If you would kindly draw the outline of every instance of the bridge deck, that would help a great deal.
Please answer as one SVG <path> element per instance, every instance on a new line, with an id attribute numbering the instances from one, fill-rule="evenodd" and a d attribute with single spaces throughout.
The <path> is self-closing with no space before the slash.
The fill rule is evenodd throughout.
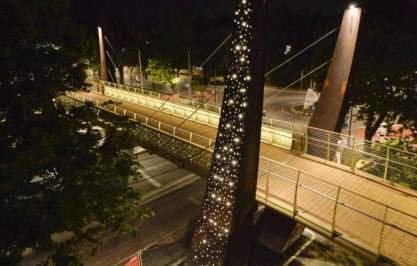
<path id="1" fill-rule="evenodd" d="M 304 219 L 308 219 L 325 228 L 330 227 L 328 231 L 336 232 L 354 238 L 353 242 L 358 241 L 357 246 L 362 246 L 402 263 L 406 265 L 417 265 L 417 198 L 417 194 L 400 190 L 388 184 L 365 178 L 346 171 L 299 156 L 291 152 L 262 142 L 261 147 L 261 156 L 301 170 L 301 177 L 299 172 L 289 173 L 280 166 L 267 166 L 261 160 L 258 187 L 258 199 L 275 206 L 279 209 L 290 211 L 297 205 L 298 215 Z M 153 115 L 153 119 L 175 126 L 182 124 L 179 128 L 210 138 L 215 140 L 217 130 L 213 127 L 190 121 L 183 124 L 183 118 L 175 116 L 114 98 L 93 93 L 81 93 L 93 99 L 106 101 L 110 99 L 116 102 L 121 102 L 120 107 L 147 116 Z M 411 236 L 392 225 L 397 225 L 411 233 Z M 269 168 L 273 167 L 274 175 L 270 175 Z M 343 204 L 337 205 L 337 213 L 335 209 L 335 201 Z M 321 178 L 321 180 L 313 179 L 309 175 Z M 359 210 L 352 216 L 352 209 Z"/>

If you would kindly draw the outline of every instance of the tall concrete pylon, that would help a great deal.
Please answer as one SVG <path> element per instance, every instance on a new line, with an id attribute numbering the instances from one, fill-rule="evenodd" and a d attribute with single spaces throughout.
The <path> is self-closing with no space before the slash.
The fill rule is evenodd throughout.
<path id="1" fill-rule="evenodd" d="M 341 132 L 346 112 L 344 107 L 347 103 L 346 91 L 357 41 L 362 11 L 363 9 L 351 6 L 345 11 L 336 46 L 333 56 L 332 61 L 325 80 L 320 99 L 316 105 L 316 109 L 311 119 L 309 126 L 335 132 Z"/>
<path id="2" fill-rule="evenodd" d="M 108 81 L 107 67 L 106 60 L 106 56 L 103 38 L 102 28 L 100 27 L 98 27 L 98 37 L 99 41 L 100 57 L 100 76 L 101 80 L 106 81 Z"/>
<path id="3" fill-rule="evenodd" d="M 265 61 L 265 42 L 266 0 L 237 0 L 234 18 L 234 27 L 230 57 L 230 65 L 227 77 L 221 114 L 214 151 L 214 155 L 210 170 L 206 192 L 203 201 L 202 211 L 192 238 L 192 248 L 191 265 L 214 265 L 237 266 L 248 265 L 250 246 L 250 238 L 256 207 L 256 192 L 263 104 Z"/>

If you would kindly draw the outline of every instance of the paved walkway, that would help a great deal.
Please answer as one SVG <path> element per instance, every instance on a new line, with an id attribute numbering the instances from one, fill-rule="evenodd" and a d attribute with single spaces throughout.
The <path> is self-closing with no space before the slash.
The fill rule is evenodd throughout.
<path id="1" fill-rule="evenodd" d="M 310 187 L 316 187 L 320 193 L 336 198 L 338 185 L 345 191 L 338 200 L 348 202 L 351 207 L 360 209 L 364 212 L 353 216 L 351 210 L 344 210 L 343 206 L 338 209 L 337 216 L 337 226 L 339 230 L 357 237 L 363 235 L 359 241 L 406 265 L 417 265 L 417 239 L 401 232 L 396 232 L 395 228 L 384 226 L 382 221 L 386 220 L 393 224 L 397 224 L 408 231 L 417 235 L 417 211 L 417 193 L 403 191 L 389 185 L 365 178 L 340 169 L 298 156 L 290 152 L 268 144 L 261 143 L 261 156 L 286 164 L 307 173 L 301 180 Z M 218 129 L 192 121 L 181 124 L 185 119 L 131 103 L 122 101 L 118 99 L 91 93 L 83 93 L 85 96 L 100 100 L 111 100 L 122 103 L 120 107 L 148 116 L 165 123 L 175 126 L 182 124 L 180 128 L 214 139 Z M 311 212 L 312 216 L 327 225 L 331 224 L 334 208 L 334 202 L 321 198 L 313 197 L 311 191 L 304 190 L 302 194 L 298 195 L 298 204 L 305 213 Z M 278 178 L 270 185 L 269 191 L 272 196 L 270 200 L 274 200 L 293 204 L 295 185 L 291 185 Z M 265 175 L 260 174 L 258 188 L 263 191 L 266 186 Z M 332 185 L 310 178 L 308 174 L 316 176 Z M 370 219 L 362 214 L 370 215 L 380 220 Z M 398 211 L 390 210 L 387 214 L 385 205 Z M 381 246 L 381 233 L 383 237 L 383 246 Z M 371 200 L 365 199 L 359 196 L 363 196 Z M 279 171 L 278 167 L 274 171 Z M 404 247 L 401 252 L 400 247 Z"/>

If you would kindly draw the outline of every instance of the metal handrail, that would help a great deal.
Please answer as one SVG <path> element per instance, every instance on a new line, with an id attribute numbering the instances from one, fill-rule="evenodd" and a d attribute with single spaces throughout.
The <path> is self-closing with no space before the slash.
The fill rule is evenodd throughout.
<path id="1" fill-rule="evenodd" d="M 271 121 L 271 126 L 273 128 L 272 121 L 279 123 L 283 123 L 289 125 L 292 129 L 295 126 L 306 129 L 313 129 L 318 131 L 327 133 L 342 137 L 359 140 L 364 143 L 368 143 L 372 145 L 377 145 L 406 154 L 417 157 L 417 153 L 413 153 L 408 151 L 406 151 L 380 143 L 373 142 L 344 134 L 331 131 L 310 126 L 306 126 L 281 120 L 267 117 L 263 118 Z M 110 82 L 100 81 L 110 87 L 114 87 L 119 88 L 128 87 L 137 90 L 138 88 L 132 86 L 126 85 L 122 85 Z M 220 107 L 215 105 L 207 104 L 202 104 L 194 100 L 190 100 L 190 102 L 195 103 L 200 106 L 204 105 L 207 106 L 211 106 L 217 109 L 220 109 Z M 163 95 L 170 96 L 170 94 L 162 93 L 158 92 L 157 95 Z M 139 89 L 142 91 L 147 91 L 153 93 L 152 91 L 144 89 Z M 175 102 L 176 104 L 180 104 L 190 106 L 185 104 L 181 102 Z M 211 110 L 207 110 L 207 108 L 203 109 L 212 112 Z M 304 131 L 299 133 L 305 133 Z"/>
<path id="2" fill-rule="evenodd" d="M 314 178 L 320 181 L 336 187 L 341 187 L 321 178 L 316 176 L 314 176 L 309 173 L 289 165 L 261 156 L 259 156 L 260 159 L 265 160 L 278 165 L 294 170 Z M 197 136 L 208 141 L 209 142 L 214 144 L 215 140 L 192 132 L 185 129 L 179 128 L 173 125 L 156 120 L 151 118 L 146 121 L 151 120 L 156 122 L 161 125 L 165 125 L 177 129 L 173 131 L 179 130 L 186 132 L 191 134 L 189 135 Z M 406 213 L 402 211 L 386 205 L 378 201 L 359 194 L 353 191 L 343 188 L 344 191 L 354 194 L 363 198 L 374 202 L 381 205 L 409 216 L 417 219 L 417 217 Z M 82 95 L 82 101 L 84 102 L 88 99 L 88 101 L 93 102 L 100 103 L 98 102 L 104 103 L 106 102 L 99 100 L 93 100 L 92 98 L 87 98 Z M 121 107 L 115 107 L 123 110 L 128 112 L 135 113 L 135 112 L 125 109 Z M 73 94 L 69 97 L 79 100 L 78 97 Z M 99 108 L 107 111 L 111 111 L 100 106 L 97 105 L 95 106 Z M 147 118 L 146 116 L 136 113 L 135 115 Z M 200 144 L 191 142 L 193 144 L 203 148 Z M 146 125 L 155 129 L 157 129 L 148 123 Z M 170 134 L 172 136 L 177 137 L 179 136 Z M 115 112 L 113 113 L 120 115 L 119 113 Z M 164 133 L 170 133 L 160 130 Z M 179 138 L 184 140 L 184 138 L 179 137 Z"/>
<path id="3" fill-rule="evenodd" d="M 269 190 L 271 180 L 268 176 L 274 176 L 296 185 L 294 193 L 294 200 L 292 208 L 295 218 L 303 214 L 298 214 L 297 208 L 302 207 L 297 202 L 297 193 L 300 188 L 303 188 L 308 190 L 315 194 L 330 200 L 335 203 L 335 207 L 332 212 L 333 216 L 332 222 L 327 222 L 332 229 L 330 230 L 332 234 L 336 228 L 337 222 L 336 217 L 338 205 L 344 206 L 350 210 L 360 214 L 381 224 L 382 229 L 379 236 L 379 243 L 377 243 L 378 248 L 377 253 L 381 253 L 381 247 L 384 239 L 384 228 L 387 226 L 394 228 L 414 238 L 417 238 L 417 233 L 411 231 L 401 226 L 388 222 L 387 212 L 390 210 L 417 221 L 417 217 L 387 205 L 365 196 L 360 195 L 357 193 L 327 181 L 296 168 L 261 156 L 259 160 L 268 162 L 269 167 L 266 172 L 266 180 L 267 178 L 265 197 L 265 204 L 268 204 L 269 200 L 269 195 L 273 195 Z M 365 202 L 370 201 L 385 209 L 385 214 L 383 219 L 377 217 L 368 213 L 364 210 L 353 206 L 339 199 L 339 194 L 342 192 L 349 193 L 364 200 Z M 193 140 L 192 136 L 198 136 L 212 144 L 213 140 L 204 136 L 199 135 L 187 130 L 178 128 L 171 133 L 161 130 L 161 125 L 167 125 L 173 129 L 177 127 L 152 119 L 152 121 L 158 122 L 158 128 L 153 127 L 147 123 L 146 126 L 157 129 L 161 132 L 188 142 L 193 145 L 204 148 Z M 331 196 L 305 184 L 300 178 L 301 174 L 329 185 L 338 190 L 336 198 Z M 284 169 L 290 169 L 297 172 L 297 183 L 281 175 L 271 168 L 271 164 L 277 165 L 283 167 Z M 111 112 L 111 111 L 100 106 L 100 102 L 104 103 L 103 101 L 95 100 L 82 96 L 81 98 L 83 102 L 89 100 L 96 103 L 97 107 Z M 176 130 L 181 130 L 190 134 L 189 140 L 175 135 Z M 146 116 L 141 115 L 129 110 L 115 106 L 114 110 L 116 114 L 120 115 L 116 108 L 122 109 L 123 113 L 130 112 L 145 118 L 146 121 Z M 364 240 L 361 240 L 361 235 L 353 235 L 355 239 L 364 242 Z M 316 218 L 321 219 L 320 217 L 310 211 L 308 212 Z M 72 95 L 72 97 L 79 101 L 77 95 Z M 260 167 L 261 171 L 265 171 L 265 169 Z"/>
<path id="4" fill-rule="evenodd" d="M 357 138 L 333 132 L 312 127 L 304 126 L 266 117 L 262 120 L 269 122 L 270 126 L 266 123 L 272 130 L 277 129 L 281 131 L 287 131 L 293 135 L 289 136 L 283 135 L 276 132 L 270 131 L 265 128 L 264 132 L 271 136 L 266 136 L 261 141 L 287 149 L 292 147 L 282 143 L 280 140 L 287 139 L 293 143 L 302 143 L 304 135 L 305 147 L 304 151 L 302 146 L 300 152 L 309 154 L 314 156 L 311 158 L 319 158 L 329 162 L 334 161 L 334 153 L 339 147 L 345 151 L 349 150 L 353 153 L 344 153 L 342 157 L 334 167 L 344 166 L 349 167 L 352 172 L 360 175 L 367 174 L 392 182 L 397 183 L 401 186 L 408 187 L 413 189 L 417 188 L 417 167 L 414 166 L 415 161 L 409 158 L 410 156 L 417 157 L 417 154 L 414 154 L 377 143 L 368 142 Z M 205 109 L 204 114 L 208 119 L 202 122 L 197 116 L 193 117 L 193 121 L 214 127 L 216 127 L 216 120 L 219 119 L 219 114 L 208 109 Z M 363 156 L 372 158 L 375 167 L 368 168 L 363 171 L 355 168 L 357 160 L 362 158 Z M 168 112 L 173 115 L 182 117 L 191 110 L 180 108 L 184 106 L 195 108 L 194 102 L 192 106 L 181 103 L 175 102 L 174 110 Z M 341 146 L 333 141 L 334 139 L 348 138 L 348 146 Z M 107 82 L 103 82 L 106 86 L 124 89 L 129 88 L 129 86 L 121 85 Z M 376 149 L 387 150 L 385 154 L 371 150 L 372 145 Z M 314 153 L 314 149 L 320 150 L 325 149 L 325 154 Z M 394 170 L 393 165 L 397 167 L 403 167 L 399 172 Z M 159 92 L 157 98 L 162 101 L 161 96 Z M 277 141 L 279 142 L 274 141 L 274 136 L 278 136 Z M 128 92 L 120 92 L 123 93 L 131 93 L 131 90 L 127 89 Z M 143 96 L 144 89 L 139 89 Z M 118 95 L 116 98 L 126 98 Z M 322 136 L 322 138 L 318 138 L 314 135 Z M 401 173 L 408 174 L 401 177 Z M 309 135 L 314 132 L 313 138 Z M 138 91 L 136 88 L 132 87 L 134 91 Z M 317 144 L 321 142 L 322 148 Z M 315 143 L 309 145 L 313 140 Z M 181 112 L 175 111 L 178 108 Z M 132 100 L 134 104 L 138 102 Z M 383 160 L 383 162 L 378 162 L 378 160 Z M 295 135 L 296 131 L 300 134 Z M 153 102 L 151 108 L 154 108 Z M 353 146 L 349 145 L 353 142 Z M 214 116 L 210 115 L 212 112 Z M 143 105 L 148 106 L 148 104 Z"/>

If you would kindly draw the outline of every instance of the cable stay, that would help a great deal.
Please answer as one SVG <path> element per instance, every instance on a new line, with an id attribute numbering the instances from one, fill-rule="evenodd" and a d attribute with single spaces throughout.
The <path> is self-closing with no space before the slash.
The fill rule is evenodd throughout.
<path id="1" fill-rule="evenodd" d="M 231 39 L 232 35 L 233 34 L 231 34 L 226 37 L 226 38 L 212 53 L 208 56 L 206 60 L 205 60 L 200 64 L 199 68 L 202 68 L 218 51 Z M 174 95 L 170 95 L 159 108 L 152 113 L 149 117 L 152 118 L 154 114 L 161 110 L 164 105 L 169 101 L 171 100 Z M 193 71 L 189 77 L 182 83 L 185 84 L 190 81 L 196 72 L 197 71 Z M 195 112 L 192 113 L 192 115 L 198 110 L 199 110 L 200 107 L 198 107 Z M 210 96 L 209 100 L 211 98 Z M 189 118 L 188 116 L 187 120 Z M 182 88 L 181 86 L 180 89 Z"/>
<path id="2" fill-rule="evenodd" d="M 271 74 L 285 65 L 294 59 L 307 51 L 316 45 L 320 42 L 328 37 L 340 29 L 340 26 L 338 26 L 315 41 L 309 45 L 305 48 L 300 51 L 293 56 L 283 62 L 279 65 L 274 68 L 265 74 L 265 77 L 269 76 Z"/>

